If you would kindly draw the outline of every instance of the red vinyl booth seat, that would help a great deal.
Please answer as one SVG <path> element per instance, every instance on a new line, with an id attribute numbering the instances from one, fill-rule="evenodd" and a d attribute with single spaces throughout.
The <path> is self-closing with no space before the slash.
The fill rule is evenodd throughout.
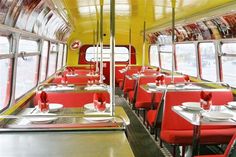
<path id="1" fill-rule="evenodd" d="M 116 85 L 120 86 L 119 85 L 119 83 L 123 81 L 124 79 L 124 73 L 121 73 L 118 71 L 122 69 L 126 67 L 124 66 L 116 66 L 115 69 L 115 81 Z"/>
<path id="2" fill-rule="evenodd" d="M 135 108 L 141 108 L 150 109 L 151 107 L 152 98 L 152 94 L 150 93 L 148 93 L 141 88 L 142 85 L 146 85 L 147 83 L 151 83 L 155 82 L 156 78 L 157 77 L 149 76 L 144 77 L 146 76 L 142 77 L 140 77 L 138 81 L 138 84 L 135 104 Z M 155 101 L 154 99 L 155 104 L 160 102 L 162 94 L 161 92 L 155 94 Z"/>
<path id="3" fill-rule="evenodd" d="M 135 80 L 129 80 L 129 79 L 125 77 L 124 82 L 124 88 L 123 89 L 124 95 L 127 95 L 128 92 L 132 90 L 134 90 L 134 86 Z M 131 76 L 139 71 L 136 69 L 128 69 L 125 75 Z"/>
<path id="4" fill-rule="evenodd" d="M 71 108 L 82 107 L 86 104 L 88 103 L 92 103 L 93 101 L 93 97 L 94 93 L 92 92 L 83 92 L 79 93 L 73 92 L 47 92 L 48 98 L 49 103 L 57 103 L 64 104 L 62 105 L 66 108 Z M 109 93 L 108 92 L 104 92 L 106 98 L 106 102 L 109 103 L 110 101 Z M 39 99 L 39 95 L 41 94 L 36 94 L 34 101 L 34 103 L 36 106 Z"/>
<path id="5" fill-rule="evenodd" d="M 166 94 L 164 110 L 161 129 L 161 139 L 167 143 L 184 145 L 188 145 L 192 143 L 192 136 L 193 126 L 188 122 L 184 119 L 171 110 L 172 106 L 176 105 L 180 105 L 184 102 L 199 102 L 200 98 L 200 91 L 168 91 Z M 236 126 L 201 126 L 201 143 L 207 144 L 215 143 L 213 144 L 227 143 L 232 136 L 235 131 L 236 133 Z M 212 101 L 213 105 L 224 105 L 228 102 L 233 100 L 233 96 L 231 91 L 223 89 L 221 90 L 212 90 Z"/>
<path id="6" fill-rule="evenodd" d="M 86 77 L 67 77 L 67 83 L 70 84 L 76 84 L 85 85 L 87 84 L 89 79 L 92 80 L 97 80 L 98 82 L 99 78 L 100 77 L 90 77 L 84 76 Z M 61 81 L 62 77 L 56 77 L 50 82 L 53 83 L 61 84 Z"/>

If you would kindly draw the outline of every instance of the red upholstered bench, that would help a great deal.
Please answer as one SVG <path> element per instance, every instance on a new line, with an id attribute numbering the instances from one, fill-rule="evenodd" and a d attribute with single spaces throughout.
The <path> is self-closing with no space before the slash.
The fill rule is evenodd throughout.
<path id="1" fill-rule="evenodd" d="M 74 84 L 85 85 L 87 84 L 89 79 L 95 81 L 93 80 L 97 80 L 98 82 L 99 78 L 100 77 L 90 77 L 84 76 L 86 77 L 82 77 L 78 76 L 80 77 L 67 77 L 67 83 L 70 84 Z M 55 83 L 60 84 L 61 82 L 62 77 L 60 76 L 56 77 L 51 81 L 51 83 Z"/>
<path id="2" fill-rule="evenodd" d="M 125 97 L 126 97 L 128 92 L 134 90 L 134 88 L 135 80 L 131 80 L 126 77 L 125 76 L 124 81 L 123 92 Z M 128 69 L 126 73 L 124 74 L 130 76 L 131 76 L 139 71 L 137 70 L 139 69 Z"/>
<path id="3" fill-rule="evenodd" d="M 147 76 L 143 76 L 138 79 L 136 91 L 135 91 L 132 96 L 132 92 L 129 93 L 130 98 L 129 98 L 132 103 L 133 103 L 134 107 L 134 109 L 137 109 L 138 111 L 142 110 L 144 115 L 143 117 L 143 121 L 145 124 L 146 118 L 146 111 L 152 108 L 152 95 L 153 97 L 152 93 L 149 93 L 142 89 L 141 85 L 146 85 L 148 83 L 155 83 L 156 77 L 157 76 L 151 76 L 145 75 Z M 162 94 L 162 93 L 163 92 L 158 92 L 156 93 L 155 94 L 155 98 L 153 102 L 154 104 L 153 108 L 154 107 L 155 109 L 161 100 Z"/>
<path id="4" fill-rule="evenodd" d="M 183 146 L 192 144 L 193 126 L 188 122 L 172 111 L 172 106 L 177 105 L 181 105 L 181 103 L 191 101 L 198 102 L 200 99 L 200 90 L 196 91 L 168 91 L 166 94 L 164 106 L 163 116 L 161 130 L 161 140 L 170 144 L 177 145 L 181 145 Z M 200 143 L 205 144 L 219 144 L 228 143 L 233 134 L 236 132 L 236 126 L 201 126 L 201 134 Z M 224 89 L 218 89 L 216 90 L 211 90 L 212 94 L 212 103 L 215 105 L 223 105 L 228 102 L 233 100 L 233 96 L 231 91 Z"/>
<path id="5" fill-rule="evenodd" d="M 118 87 L 121 82 L 123 86 L 124 74 L 125 73 L 120 73 L 119 69 L 120 70 L 124 68 L 126 67 L 124 66 L 116 66 L 115 69 L 115 79 L 116 87 L 117 85 Z"/>
<path id="6" fill-rule="evenodd" d="M 63 104 L 65 108 L 70 108 L 83 107 L 85 104 L 93 102 L 93 92 L 68 92 L 64 91 L 66 92 L 47 92 L 48 98 L 49 103 L 58 103 Z M 108 102 L 109 104 L 110 100 L 109 94 L 108 92 L 104 92 L 104 93 L 106 97 L 106 102 Z M 34 99 L 34 103 L 36 106 L 39 99 L 39 94 L 36 94 L 35 98 Z"/>

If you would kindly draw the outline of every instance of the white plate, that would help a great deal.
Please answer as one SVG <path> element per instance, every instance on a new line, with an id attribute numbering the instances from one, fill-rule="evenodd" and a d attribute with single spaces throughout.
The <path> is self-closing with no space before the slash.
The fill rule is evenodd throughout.
<path id="1" fill-rule="evenodd" d="M 200 104 L 200 102 L 183 102 L 182 105 L 183 106 L 190 110 L 198 111 L 202 110 Z"/>
<path id="2" fill-rule="evenodd" d="M 84 119 L 91 122 L 108 122 L 114 118 L 112 117 L 83 117 L 83 119 Z"/>
<path id="3" fill-rule="evenodd" d="M 236 101 L 234 101 L 226 103 L 232 107 L 232 108 L 236 108 Z"/>
<path id="4" fill-rule="evenodd" d="M 41 114 L 33 114 L 33 116 L 35 115 L 39 115 L 39 117 L 34 117 L 30 118 L 32 117 L 27 118 L 31 123 L 36 124 L 47 124 L 51 123 L 59 118 L 57 117 L 52 117 L 53 114 L 53 116 L 57 114 L 49 113 L 43 114 L 43 113 Z M 49 115 L 48 117 L 46 116 Z M 42 115 L 44 116 L 41 116 Z"/>
<path id="5" fill-rule="evenodd" d="M 54 103 L 49 103 L 49 112 L 56 112 L 63 108 L 63 105 L 62 104 Z M 38 104 L 36 107 L 38 111 L 39 109 Z"/>
<path id="6" fill-rule="evenodd" d="M 62 104 L 54 103 L 49 103 L 49 112 L 56 112 L 63 108 L 63 105 Z"/>
<path id="7" fill-rule="evenodd" d="M 208 118 L 208 119 L 213 121 L 217 121 L 230 120 L 228 119 L 233 118 L 233 115 L 229 113 L 220 112 L 214 111 L 212 112 L 206 112 L 202 114 L 202 116 Z"/>
<path id="8" fill-rule="evenodd" d="M 84 107 L 86 109 L 91 110 L 95 110 L 94 105 L 94 103 L 87 103 L 89 104 L 85 104 Z M 108 103 L 106 103 L 106 108 L 109 108 L 110 106 L 110 104 Z"/>
<path id="9" fill-rule="evenodd" d="M 182 87 L 184 88 L 182 89 L 189 89 L 192 90 L 190 89 L 196 90 L 201 89 L 203 88 L 198 86 L 192 85 L 187 85 Z"/>
<path id="10" fill-rule="evenodd" d="M 67 77 L 74 77 L 78 76 L 78 74 L 66 74 Z"/>
<path id="11" fill-rule="evenodd" d="M 150 88 L 156 88 L 156 86 L 157 88 L 156 83 L 147 83 L 147 86 Z"/>

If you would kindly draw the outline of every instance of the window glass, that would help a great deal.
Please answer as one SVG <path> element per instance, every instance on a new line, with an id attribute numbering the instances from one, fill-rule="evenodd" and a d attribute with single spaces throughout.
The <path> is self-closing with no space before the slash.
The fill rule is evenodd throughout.
<path id="1" fill-rule="evenodd" d="M 0 54 L 9 54 L 10 50 L 10 46 L 9 41 L 7 37 L 0 36 Z"/>
<path id="2" fill-rule="evenodd" d="M 58 57 L 57 66 L 57 70 L 59 70 L 61 68 L 62 64 L 63 50 L 63 44 L 59 44 L 59 48 Z"/>
<path id="3" fill-rule="evenodd" d="M 150 48 L 150 58 L 149 56 L 150 60 L 150 65 L 153 66 L 159 67 L 159 62 L 158 49 L 157 45 L 151 45 Z"/>
<path id="4" fill-rule="evenodd" d="M 172 68 L 172 53 L 160 53 L 161 61 L 161 68 L 168 70 L 171 70 Z"/>
<path id="5" fill-rule="evenodd" d="M 126 61 L 125 62 L 129 60 L 129 52 L 128 48 L 124 47 L 115 47 L 115 55 L 114 57 L 116 62 L 122 62 Z M 96 48 L 92 47 L 89 47 L 86 51 L 86 55 L 85 57 L 86 61 L 96 60 L 96 49 L 98 48 L 94 47 Z M 103 61 L 110 61 L 110 48 L 108 47 L 103 47 Z M 99 46 L 98 53 L 98 60 L 100 60 L 100 48 Z"/>
<path id="6" fill-rule="evenodd" d="M 29 57 L 24 57 L 24 60 L 22 57 L 18 57 L 17 66 L 16 84 L 15 98 L 17 99 L 18 98 L 34 87 L 36 86 L 37 80 L 38 61 L 38 56 L 27 56 Z"/>
<path id="7" fill-rule="evenodd" d="M 55 44 L 51 44 L 51 49 L 50 47 L 51 50 L 49 56 L 48 71 L 48 76 L 50 76 L 56 72 L 56 68 L 57 54 L 57 45 Z"/>
<path id="8" fill-rule="evenodd" d="M 44 41 L 43 44 L 41 56 L 41 60 L 40 75 L 40 79 L 39 77 L 40 82 L 44 81 L 46 78 L 46 71 L 47 65 L 48 51 L 49 42 L 48 41 Z"/>
<path id="9" fill-rule="evenodd" d="M 195 48 L 194 44 L 176 44 L 176 57 L 177 67 L 177 71 L 181 73 L 186 74 L 193 76 L 197 76 L 197 72 L 196 57 Z"/>
<path id="10" fill-rule="evenodd" d="M 27 53 L 38 52 L 38 45 L 37 41 L 22 39 L 20 39 L 19 44 L 19 52 L 25 52 Z"/>
<path id="11" fill-rule="evenodd" d="M 67 65 L 66 64 L 67 56 L 67 45 L 64 45 L 64 49 L 63 58 L 63 66 Z"/>
<path id="12" fill-rule="evenodd" d="M 160 51 L 163 52 L 172 52 L 172 45 L 161 45 L 160 47 Z"/>
<path id="13" fill-rule="evenodd" d="M 12 65 L 11 63 L 11 59 L 1 59 L 0 62 L 0 77 L 1 75 L 0 88 L 1 93 L 0 96 L 0 110 L 7 106 L 9 102 L 10 98 L 11 81 L 11 69 Z"/>
<path id="14" fill-rule="evenodd" d="M 222 46 L 222 53 L 226 53 L 226 56 L 222 56 L 222 69 L 223 77 L 223 81 L 234 87 L 236 87 L 236 80 L 235 82 L 236 75 L 236 71 L 233 69 L 236 69 L 236 57 L 231 56 L 227 56 L 227 54 L 236 54 L 236 43 L 224 43 Z"/>
<path id="15" fill-rule="evenodd" d="M 201 75 L 202 79 L 212 81 L 217 81 L 216 64 L 215 55 L 215 47 L 214 43 L 200 43 L 199 46 L 201 61 L 200 63 L 202 71 Z"/>

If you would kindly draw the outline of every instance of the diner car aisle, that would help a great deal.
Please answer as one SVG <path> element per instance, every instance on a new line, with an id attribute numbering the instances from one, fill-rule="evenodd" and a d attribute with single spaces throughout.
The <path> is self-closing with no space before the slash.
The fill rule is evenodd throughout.
<path id="1" fill-rule="evenodd" d="M 127 133 L 128 137 L 127 137 L 131 147 L 135 156 L 136 157 L 159 157 L 170 156 L 166 154 L 164 155 L 157 144 L 144 127 L 135 114 L 132 110 L 128 105 L 126 101 L 123 97 L 118 97 L 120 96 L 116 95 L 116 103 L 117 105 L 121 105 L 123 107 L 131 122 L 129 126 L 127 126 Z"/>

